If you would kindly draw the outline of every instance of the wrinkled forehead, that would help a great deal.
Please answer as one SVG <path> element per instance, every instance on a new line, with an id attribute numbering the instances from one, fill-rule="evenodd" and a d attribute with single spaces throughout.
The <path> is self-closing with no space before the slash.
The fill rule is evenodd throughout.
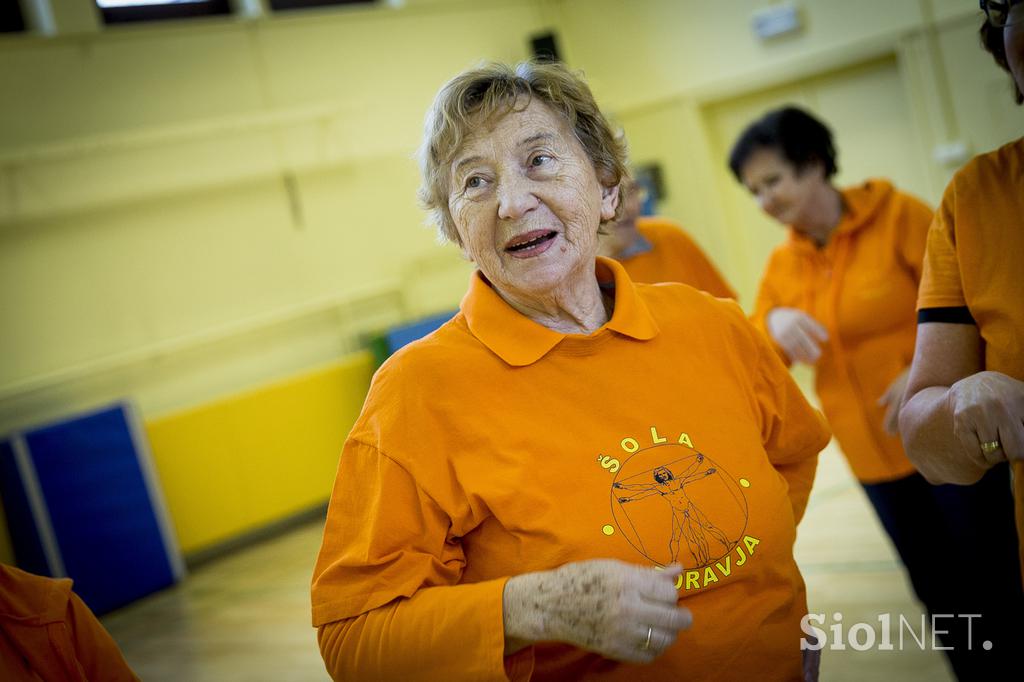
<path id="1" fill-rule="evenodd" d="M 508 102 L 489 111 L 478 111 L 469 118 L 461 140 L 449 159 L 449 167 L 453 171 L 465 158 L 475 156 L 481 152 L 493 152 L 500 148 L 508 149 L 530 144 L 542 139 L 559 146 L 573 146 L 579 143 L 564 116 L 545 103 L 535 98 L 525 101 L 522 97 L 514 103 Z"/>
<path id="2" fill-rule="evenodd" d="M 745 184 L 750 184 L 766 176 L 785 172 L 792 169 L 792 164 L 785 158 L 780 149 L 770 146 L 759 146 L 754 149 L 743 163 L 739 172 Z"/>

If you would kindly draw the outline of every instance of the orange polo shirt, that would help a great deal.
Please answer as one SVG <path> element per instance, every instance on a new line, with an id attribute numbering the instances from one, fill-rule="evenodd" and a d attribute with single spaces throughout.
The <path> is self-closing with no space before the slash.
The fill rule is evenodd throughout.
<path id="1" fill-rule="evenodd" d="M 873 180 L 841 191 L 846 211 L 827 244 L 819 249 L 812 240 L 791 229 L 788 239 L 773 251 L 762 279 L 752 320 L 766 332 L 765 315 L 775 307 L 794 307 L 809 313 L 827 329 L 829 337 L 815 366 L 816 388 L 826 417 L 857 479 L 867 484 L 899 479 L 916 470 L 904 453 L 900 437 L 887 434 L 883 427 L 885 409 L 876 403 L 894 379 L 912 363 L 916 334 L 915 305 L 928 229 L 933 213 L 922 201 L 896 190 L 887 180 Z M 773 343 L 781 356 L 783 350 Z"/>
<path id="2" fill-rule="evenodd" d="M 984 369 L 999 372 L 1024 381 L 1024 183 L 1024 142 L 1023 138 L 989 153 L 977 156 L 959 171 L 949 184 L 930 230 L 918 308 L 967 307 L 977 325 L 984 344 Z M 1024 539 L 1024 462 L 1017 460 L 1013 464 L 1018 535 Z M 1020 543 L 1021 561 L 1024 569 L 1024 543 Z"/>
<path id="3" fill-rule="evenodd" d="M 799 621 L 806 611 L 805 588 L 792 554 L 796 524 L 805 508 L 819 452 L 830 438 L 822 416 L 809 406 L 783 365 L 736 305 L 680 284 L 634 285 L 617 262 L 598 258 L 596 275 L 604 288 L 615 290 L 613 318 L 591 335 L 565 335 L 536 324 L 507 305 L 477 272 L 456 316 L 437 331 L 393 355 L 376 373 L 363 410 L 344 445 L 312 586 L 312 614 L 328 669 L 338 678 L 405 680 L 720 680 L 725 670 L 732 679 L 791 680 L 800 678 Z M 612 558 L 650 567 L 679 561 L 687 568 L 678 585 L 681 602 L 692 610 L 695 624 L 651 666 L 624 665 L 564 644 L 544 642 L 504 659 L 502 593 L 507 577 L 592 558 Z"/>
<path id="4" fill-rule="evenodd" d="M 114 641 L 81 599 L 71 591 L 72 581 L 68 579 L 54 579 L 32 574 L 0 563 L 0 680 L 7 682 L 39 682 L 43 680 L 59 680 L 67 682 L 126 681 L 137 682 L 137 678 L 127 664 Z"/>
<path id="5" fill-rule="evenodd" d="M 636 222 L 639 233 L 648 243 L 650 248 L 636 254 L 620 260 L 633 282 L 651 283 L 666 282 L 680 282 L 708 292 L 717 297 L 737 299 L 736 293 L 697 244 L 680 226 L 664 217 L 639 217 Z"/>

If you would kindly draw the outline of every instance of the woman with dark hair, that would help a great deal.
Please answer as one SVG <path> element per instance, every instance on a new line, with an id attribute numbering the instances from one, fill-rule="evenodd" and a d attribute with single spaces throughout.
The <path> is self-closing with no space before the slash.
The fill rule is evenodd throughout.
<path id="1" fill-rule="evenodd" d="M 928 235 L 923 277 L 918 300 L 918 334 L 906 401 L 901 413 L 901 430 L 908 455 L 931 481 L 969 485 L 1013 464 L 1017 529 L 1024 538 L 1024 275 L 1020 272 L 1024 258 L 1024 137 L 971 160 L 951 179 Z M 981 2 L 987 16 L 980 30 L 983 45 L 1013 78 L 1017 104 L 1024 103 L 1024 1 Z M 979 528 L 1006 524 L 1010 511 L 1002 510 L 980 521 Z M 1016 643 L 1024 641 L 1020 626 L 1015 624 Z M 1018 543 L 1019 560 L 1024 564 L 1024 543 Z"/>
<path id="2" fill-rule="evenodd" d="M 915 304 L 932 210 L 926 204 L 876 178 L 852 187 L 838 188 L 831 181 L 837 170 L 836 152 L 829 129 L 812 115 L 793 106 L 770 112 L 747 128 L 735 144 L 728 161 L 734 174 L 756 198 L 764 211 L 789 228 L 789 238 L 772 252 L 759 289 L 752 320 L 763 329 L 784 361 L 805 363 L 815 368 L 817 393 L 836 438 L 902 560 L 917 596 L 931 614 L 983 613 L 972 634 L 963 622 L 952 623 L 943 637 L 949 659 L 960 679 L 981 679 L 999 653 L 967 651 L 975 637 L 1003 643 L 996 620 L 1022 605 L 1012 523 L 981 523 L 984 518 L 1008 516 L 1012 507 L 1007 466 L 996 467 L 972 486 L 931 486 L 904 453 L 898 434 L 898 414 L 916 338 Z M 984 585 L 962 579 L 960 557 L 987 557 Z M 952 552 L 952 561 L 936 561 L 936 547 Z"/>

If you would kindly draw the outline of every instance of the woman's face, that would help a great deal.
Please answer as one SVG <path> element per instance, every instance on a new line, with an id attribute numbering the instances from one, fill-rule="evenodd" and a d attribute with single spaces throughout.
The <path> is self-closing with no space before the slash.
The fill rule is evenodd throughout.
<path id="1" fill-rule="evenodd" d="M 814 196 L 824 181 L 824 175 L 820 164 L 809 164 L 800 171 L 776 149 L 763 147 L 755 150 L 743 165 L 740 174 L 743 184 L 753 194 L 762 210 L 780 223 L 787 225 L 796 225 L 814 220 L 808 214 Z"/>
<path id="2" fill-rule="evenodd" d="M 613 218 L 618 196 L 617 187 L 603 187 L 596 174 L 594 164 L 563 118 L 535 99 L 524 109 L 507 113 L 496 120 L 482 122 L 478 130 L 467 139 L 452 161 L 448 206 L 464 250 L 496 288 L 505 293 L 529 298 L 543 296 L 571 281 L 574 275 L 592 274 L 600 221 Z"/>

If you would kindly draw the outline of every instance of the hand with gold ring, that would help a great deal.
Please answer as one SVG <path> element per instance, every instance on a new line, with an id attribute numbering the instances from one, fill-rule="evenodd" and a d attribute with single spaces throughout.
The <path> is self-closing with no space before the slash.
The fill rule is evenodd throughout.
<path id="1" fill-rule="evenodd" d="M 986 460 L 995 463 L 999 462 L 998 455 L 1002 448 L 1001 444 L 999 440 L 981 442 L 980 447 L 983 455 Z"/>
<path id="2" fill-rule="evenodd" d="M 644 641 L 641 645 L 641 650 L 646 651 L 651 648 L 651 639 L 653 632 L 653 627 L 649 626 L 647 630 L 647 635 Z"/>
<path id="3" fill-rule="evenodd" d="M 688 609 L 678 606 L 679 594 L 675 585 L 682 572 L 682 566 L 672 565 L 663 570 L 639 566 L 612 559 L 598 559 L 567 564 L 557 569 L 524 574 L 509 578 L 505 585 L 503 604 L 506 655 L 537 642 L 563 642 L 617 661 L 633 663 L 650 663 L 662 655 L 677 639 L 679 632 L 690 627 L 693 617 Z"/>
<path id="4" fill-rule="evenodd" d="M 1024 459 L 1024 383 L 1000 372 L 984 371 L 969 376 L 953 384 L 949 389 L 948 400 L 953 416 L 953 430 L 965 455 L 984 470 L 1006 460 Z"/>

